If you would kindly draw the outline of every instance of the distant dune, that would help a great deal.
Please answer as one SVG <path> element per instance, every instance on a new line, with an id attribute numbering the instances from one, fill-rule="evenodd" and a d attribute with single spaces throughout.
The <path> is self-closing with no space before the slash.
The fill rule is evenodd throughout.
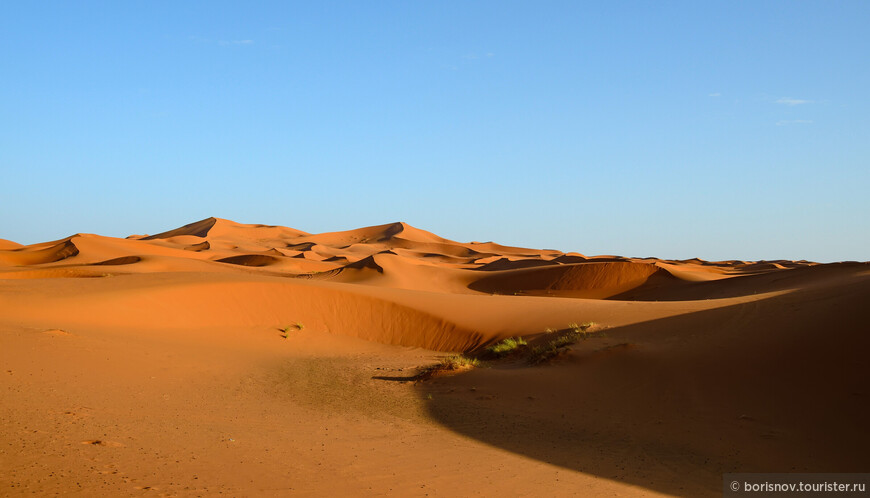
<path id="1" fill-rule="evenodd" d="M 136 235 L 123 239 L 87 234 L 26 246 L 0 238 L 0 437 L 0 488 L 5 496 L 77 492 L 85 496 L 202 495 L 493 495 L 656 494 L 698 496 L 720 494 L 722 472 L 863 472 L 870 465 L 868 419 L 870 263 L 819 264 L 806 261 L 685 261 L 596 256 L 449 240 L 401 222 L 317 235 L 279 226 L 242 224 L 210 218 L 154 235 Z M 417 374 L 449 352 L 482 359 L 478 368 L 421 381 Z M 500 358 L 487 348 L 506 338 L 522 336 L 528 344 Z M 572 344 L 554 347 L 545 362 L 533 359 L 558 339 Z"/>

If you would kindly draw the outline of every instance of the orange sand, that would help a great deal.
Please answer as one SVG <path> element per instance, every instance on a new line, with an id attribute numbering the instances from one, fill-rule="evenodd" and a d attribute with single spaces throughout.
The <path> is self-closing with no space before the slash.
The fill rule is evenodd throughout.
<path id="1" fill-rule="evenodd" d="M 401 223 L 323 234 L 211 218 L 160 234 L 120 239 L 84 234 L 26 247 L 0 238 L 0 495 L 78 493 L 82 496 L 318 495 L 423 496 L 719 495 L 722 472 L 863 472 L 870 465 L 868 419 L 870 264 L 632 259 L 451 241 Z M 447 352 L 481 353 L 485 347 L 512 335 L 540 344 L 570 324 L 591 321 L 598 332 L 545 364 L 531 366 L 518 357 L 488 362 L 476 369 L 414 383 L 416 368 L 433 363 Z"/>

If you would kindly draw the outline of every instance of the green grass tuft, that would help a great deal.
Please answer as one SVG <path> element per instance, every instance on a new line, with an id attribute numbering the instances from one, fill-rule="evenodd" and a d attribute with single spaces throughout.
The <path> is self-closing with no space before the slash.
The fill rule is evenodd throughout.
<path id="1" fill-rule="evenodd" d="M 516 350 L 522 346 L 526 346 L 527 342 L 521 337 L 512 338 L 512 337 L 503 340 L 487 348 L 487 351 L 497 356 L 503 356 Z"/>
<path id="2" fill-rule="evenodd" d="M 477 358 L 469 357 L 459 354 L 455 354 L 444 357 L 440 360 L 439 367 L 445 370 L 457 370 L 471 368 L 479 366 L 480 362 Z"/>
<path id="3" fill-rule="evenodd" d="M 281 332 L 281 336 L 286 339 L 289 337 L 290 332 L 294 329 L 300 331 L 304 329 L 304 323 L 296 321 L 293 325 L 286 326 L 279 329 Z"/>
<path id="4" fill-rule="evenodd" d="M 489 346 L 480 354 L 473 356 L 467 356 L 463 354 L 452 354 L 441 358 L 439 363 L 418 368 L 418 374 L 411 380 L 418 381 L 424 381 L 445 372 L 469 370 L 482 364 L 489 366 L 494 365 L 498 360 L 506 357 L 510 359 L 523 358 L 531 364 L 537 364 L 547 361 L 564 353 L 573 345 L 582 340 L 595 337 L 604 337 L 604 330 L 593 330 L 593 328 L 601 329 L 592 321 L 581 323 L 570 323 L 566 329 L 557 330 L 550 328 L 546 329 L 547 336 L 543 336 L 533 341 L 534 346 L 530 346 L 526 340 L 520 336 L 507 338 Z M 550 340 L 541 343 L 545 338 Z M 481 359 L 487 362 L 483 363 Z"/>
<path id="5" fill-rule="evenodd" d="M 576 333 L 587 332 L 593 325 L 594 327 L 594 322 L 586 322 L 581 324 L 573 323 L 569 324 L 568 328 Z"/>
<path id="6" fill-rule="evenodd" d="M 465 356 L 461 354 L 453 354 L 442 358 L 437 364 L 419 368 L 419 373 L 412 379 L 416 381 L 423 381 L 438 375 L 443 372 L 454 371 L 461 371 L 470 369 L 478 366 L 482 363 L 477 358 Z"/>
<path id="7" fill-rule="evenodd" d="M 575 323 L 569 324 L 567 332 L 544 344 L 532 348 L 529 357 L 529 362 L 535 364 L 543 362 L 555 357 L 567 351 L 570 346 L 581 340 L 585 340 L 590 337 L 601 335 L 602 334 L 596 334 L 590 330 L 594 326 L 594 322 L 586 322 L 581 324 Z"/>

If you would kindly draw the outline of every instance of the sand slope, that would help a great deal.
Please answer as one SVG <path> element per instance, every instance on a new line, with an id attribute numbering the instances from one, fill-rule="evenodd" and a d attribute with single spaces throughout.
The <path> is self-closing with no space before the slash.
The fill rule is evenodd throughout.
<path id="1" fill-rule="evenodd" d="M 388 494 L 534 495 L 587 493 L 717 495 L 725 471 L 859 471 L 868 465 L 865 423 L 870 411 L 866 389 L 867 301 L 870 296 L 870 265 L 863 263 L 764 262 L 636 259 L 451 241 L 402 222 L 323 234 L 210 218 L 159 234 L 118 239 L 85 233 L 28 247 L 0 239 L 0 437 L 7 443 L 0 453 L 0 488 L 8 495 L 78 491 L 88 495 L 125 496 L 156 492 L 161 495 Z M 541 345 L 570 324 L 595 321 L 597 334 L 543 365 L 531 366 L 519 357 L 488 363 L 488 367 L 418 383 L 410 382 L 417 370 L 447 352 L 479 353 L 498 340 L 519 335 Z"/>

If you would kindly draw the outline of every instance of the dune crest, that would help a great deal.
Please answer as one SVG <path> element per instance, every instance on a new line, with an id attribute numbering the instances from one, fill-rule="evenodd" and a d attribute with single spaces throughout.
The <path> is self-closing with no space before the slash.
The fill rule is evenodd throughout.
<path id="1" fill-rule="evenodd" d="M 707 295 L 711 287 L 727 288 L 713 281 L 740 279 L 812 266 L 806 262 L 707 262 L 696 259 L 681 261 L 596 256 L 505 246 L 490 242 L 459 243 L 400 222 L 343 231 L 312 234 L 285 227 L 242 223 L 211 217 L 151 236 L 122 239 L 92 235 L 77 235 L 53 242 L 25 246 L 9 245 L 0 251 L 0 280 L 55 279 L 125 275 L 131 288 L 138 287 L 137 280 L 155 272 L 182 272 L 195 281 L 211 274 L 232 275 L 266 286 L 268 280 L 304 279 L 320 287 L 353 285 L 354 292 L 372 293 L 379 289 L 425 293 L 415 298 L 421 303 L 440 295 L 462 296 L 479 295 L 544 296 L 581 300 L 622 299 L 656 300 L 702 291 Z M 480 341 L 499 337 L 499 328 L 491 328 L 482 335 L 445 342 L 426 339 L 414 344 L 415 334 L 408 332 L 400 344 L 429 348 L 479 345 Z M 348 294 L 331 290 L 336 307 L 326 314 L 340 314 Z M 261 319 L 247 324 L 275 325 L 276 312 L 262 312 Z M 385 337 L 378 331 L 353 333 L 358 337 Z M 450 312 L 442 311 L 444 320 L 451 322 Z M 740 289 L 738 282 L 728 288 Z"/>
<path id="2" fill-rule="evenodd" d="M 17 249 L 22 247 L 22 245 L 12 241 L 4 239 L 0 239 L 0 250 L 12 250 Z"/>

